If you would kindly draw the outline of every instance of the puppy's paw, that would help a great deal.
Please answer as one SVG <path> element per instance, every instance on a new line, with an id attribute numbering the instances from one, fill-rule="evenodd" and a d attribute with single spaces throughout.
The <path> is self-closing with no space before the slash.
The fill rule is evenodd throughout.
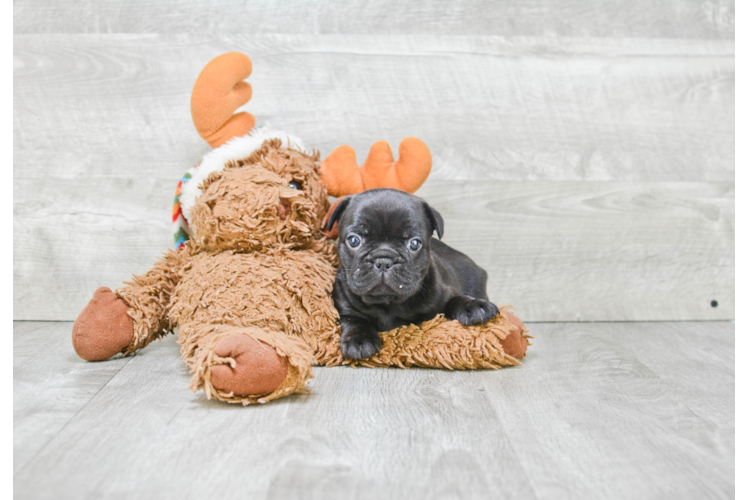
<path id="1" fill-rule="evenodd" d="M 496 305 L 489 301 L 481 299 L 476 299 L 469 297 L 460 297 L 456 304 L 455 303 L 447 315 L 450 319 L 455 319 L 465 326 L 471 326 L 485 323 L 499 314 L 499 309 Z"/>
<path id="2" fill-rule="evenodd" d="M 377 353 L 381 348 L 381 339 L 376 331 L 359 331 L 355 332 L 349 332 L 347 335 L 341 336 L 340 347 L 344 358 L 355 360 L 367 359 Z"/>

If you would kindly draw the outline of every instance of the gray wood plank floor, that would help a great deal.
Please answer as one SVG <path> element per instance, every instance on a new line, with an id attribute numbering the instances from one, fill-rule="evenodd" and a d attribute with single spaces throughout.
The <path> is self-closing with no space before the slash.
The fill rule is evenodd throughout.
<path id="1" fill-rule="evenodd" d="M 734 496 L 734 324 L 730 322 L 590 323 L 546 323 L 529 325 L 536 338 L 522 367 L 492 372 L 340 368 L 316 369 L 310 394 L 296 395 L 264 406 L 236 407 L 210 401 L 187 390 L 188 376 L 172 336 L 132 357 L 91 364 L 78 359 L 70 345 L 71 322 L 15 322 L 14 327 L 14 492 L 16 498 L 461 498 L 730 498 Z"/>

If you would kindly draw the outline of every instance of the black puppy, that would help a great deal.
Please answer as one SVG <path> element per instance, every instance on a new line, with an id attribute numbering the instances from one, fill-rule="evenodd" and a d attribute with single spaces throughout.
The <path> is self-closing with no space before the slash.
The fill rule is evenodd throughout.
<path id="1" fill-rule="evenodd" d="M 395 189 L 373 189 L 343 199 L 333 211 L 327 224 L 328 231 L 338 222 L 339 237 L 338 252 L 340 263 L 333 289 L 333 300 L 340 315 L 341 333 L 341 349 L 344 357 L 352 359 L 366 359 L 377 353 L 382 346 L 378 332 L 431 319 L 440 313 L 465 325 L 483 324 L 500 313 L 498 307 L 489 301 L 486 292 L 487 273 L 465 255 L 432 238 L 434 230 L 441 239 L 445 227 L 441 215 L 420 198 Z"/>

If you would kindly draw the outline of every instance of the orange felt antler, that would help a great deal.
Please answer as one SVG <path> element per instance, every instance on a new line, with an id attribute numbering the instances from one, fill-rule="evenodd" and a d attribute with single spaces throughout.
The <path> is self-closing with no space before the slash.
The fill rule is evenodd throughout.
<path id="1" fill-rule="evenodd" d="M 356 193 L 375 188 L 388 187 L 413 193 L 424 183 L 430 172 L 432 160 L 428 147 L 420 139 L 409 137 L 400 142 L 399 159 L 395 161 L 389 145 L 386 141 L 379 141 L 373 144 L 366 159 L 360 168 L 357 165 L 355 152 L 352 147 L 345 145 L 334 150 L 321 164 L 321 179 L 330 195 L 338 197 Z"/>
<path id="2" fill-rule="evenodd" d="M 243 81 L 252 73 L 252 63 L 246 55 L 238 52 L 230 52 L 214 58 L 203 68 L 194 85 L 191 100 L 191 109 L 193 122 L 200 136 L 215 148 L 235 137 L 242 136 L 255 127 L 255 116 L 245 112 L 233 114 L 235 110 L 249 101 L 252 95 L 251 85 Z"/>

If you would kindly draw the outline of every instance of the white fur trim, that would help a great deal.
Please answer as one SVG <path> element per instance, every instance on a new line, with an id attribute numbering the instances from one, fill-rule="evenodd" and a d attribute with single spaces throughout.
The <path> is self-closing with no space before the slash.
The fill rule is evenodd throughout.
<path id="1" fill-rule="evenodd" d="M 303 143 L 299 138 L 281 131 L 273 130 L 263 127 L 259 127 L 243 136 L 234 138 L 205 155 L 202 162 L 194 171 L 190 180 L 183 184 L 180 199 L 183 214 L 189 224 L 191 224 L 190 210 L 195 204 L 196 198 L 203 192 L 199 187 L 206 178 L 213 172 L 222 170 L 228 161 L 245 158 L 260 148 L 267 139 L 280 139 L 283 147 L 291 147 L 304 151 Z"/>

